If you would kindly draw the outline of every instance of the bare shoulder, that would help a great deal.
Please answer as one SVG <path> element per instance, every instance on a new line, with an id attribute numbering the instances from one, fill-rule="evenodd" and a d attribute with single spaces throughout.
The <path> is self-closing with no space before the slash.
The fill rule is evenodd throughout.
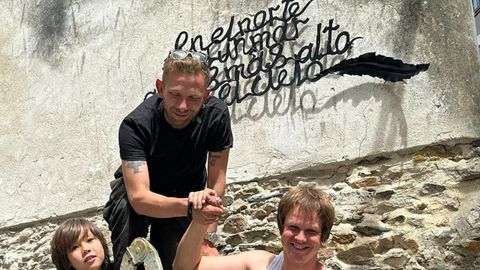
<path id="1" fill-rule="evenodd" d="M 248 268 L 246 269 L 253 270 L 262 270 L 266 269 L 273 259 L 274 259 L 275 255 L 267 251 L 261 250 L 251 250 L 253 251 L 248 251 L 240 253 L 245 258 L 243 259 L 247 262 Z"/>

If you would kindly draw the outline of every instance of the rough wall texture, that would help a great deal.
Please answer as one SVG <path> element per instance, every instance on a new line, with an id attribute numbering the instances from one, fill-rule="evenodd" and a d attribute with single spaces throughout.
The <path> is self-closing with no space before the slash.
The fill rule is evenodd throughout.
<path id="1" fill-rule="evenodd" d="M 430 146 L 374 156 L 346 163 L 312 168 L 279 176 L 239 183 L 229 184 L 225 201 L 227 212 L 219 228 L 221 238 L 218 247 L 224 255 L 253 248 L 279 252 L 281 248 L 276 221 L 276 207 L 281 196 L 289 187 L 301 182 L 315 182 L 329 192 L 335 204 L 336 219 L 329 242 L 318 256 L 334 269 L 479 269 L 480 263 L 480 141 L 459 141 L 449 144 Z M 0 249 L 5 251 L 0 254 L 0 269 L 53 269 L 49 256 L 49 241 L 54 230 L 62 219 L 48 220 L 21 227 L 0 231 Z M 75 216 L 85 216 L 96 222 L 108 237 L 109 233 L 97 210 Z"/>
<path id="2" fill-rule="evenodd" d="M 322 257 L 332 267 L 340 269 L 475 269 L 479 267 L 480 233 L 479 179 L 480 101 L 480 64 L 470 0 L 428 0 L 284 1 L 124 0 L 112 1 L 90 0 L 0 0 L 0 150 L 0 269 L 52 269 L 48 256 L 48 242 L 58 222 L 72 215 L 83 215 L 95 219 L 108 235 L 97 209 L 105 203 L 109 193 L 108 183 L 119 164 L 117 132 L 121 119 L 138 104 L 160 76 L 162 60 L 175 45 L 187 49 L 192 46 L 203 47 L 215 59 L 211 64 L 217 79 L 210 85 L 219 87 L 214 93 L 229 101 L 235 139 L 228 170 L 228 213 L 221 228 L 224 242 L 220 247 L 225 254 L 254 246 L 279 251 L 278 236 L 274 222 L 275 204 L 286 188 L 300 181 L 316 181 L 330 192 L 337 206 L 337 225 Z M 315 81 L 315 74 L 337 63 L 372 51 L 413 64 L 430 63 L 430 69 L 404 82 L 391 83 L 371 77 L 329 75 Z M 258 62 L 280 55 L 294 60 L 275 71 Z M 235 58 L 227 48 L 242 39 L 250 44 Z M 285 31 L 292 39 L 278 41 L 283 22 L 289 20 L 291 29 Z M 304 82 L 293 85 L 280 85 L 292 77 Z M 241 64 L 255 75 L 239 75 Z M 273 23 L 256 27 L 269 17 Z M 311 55 L 315 50 L 324 56 L 314 59 Z M 251 46 L 261 49 L 248 51 Z"/>
<path id="3" fill-rule="evenodd" d="M 259 95 L 230 105 L 235 142 L 230 158 L 228 183 L 275 175 L 316 165 L 347 161 L 375 154 L 458 139 L 480 137 L 480 81 L 478 52 L 475 43 L 474 24 L 469 0 L 407 0 L 311 1 L 214 1 L 186 0 L 176 1 L 22 0 L 18 1 L 0 0 L 0 115 L 0 143 L 2 151 L 0 158 L 0 227 L 8 227 L 101 206 L 106 201 L 109 191 L 108 181 L 119 164 L 117 132 L 121 119 L 139 103 L 161 72 L 161 61 L 176 44 L 188 49 L 193 37 L 203 38 L 205 48 L 214 56 L 241 39 L 257 41 L 252 45 L 264 49 L 266 60 L 280 54 L 270 46 L 281 44 L 283 57 L 293 57 L 291 63 L 273 72 L 263 71 L 249 78 L 233 78 L 241 63 L 256 71 L 256 51 L 243 52 L 236 58 L 213 61 L 219 80 L 230 78 L 222 87 L 230 87 L 229 101 L 235 93 L 242 97 L 253 91 Z M 316 73 L 346 58 L 356 57 L 372 51 L 413 64 L 431 63 L 428 70 L 402 83 L 386 83 L 379 78 L 329 75 L 317 81 L 312 79 Z M 310 79 L 299 85 L 269 88 L 269 73 L 274 77 L 272 81 L 276 87 L 284 76 Z M 291 40 L 274 41 L 280 35 L 282 22 L 291 19 Z M 309 51 L 309 47 L 325 54 L 321 59 L 300 61 Z M 220 39 L 222 28 L 224 37 L 230 24 L 235 38 Z M 264 17 L 273 19 L 272 24 L 256 27 Z M 188 36 L 186 40 L 177 39 L 183 30 Z M 357 37 L 363 37 L 354 41 L 348 49 L 346 44 Z"/>

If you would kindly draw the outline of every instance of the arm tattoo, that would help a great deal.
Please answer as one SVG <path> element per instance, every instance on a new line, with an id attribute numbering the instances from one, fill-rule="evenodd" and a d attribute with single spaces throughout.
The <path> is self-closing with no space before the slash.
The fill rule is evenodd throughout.
<path id="1" fill-rule="evenodd" d="M 215 166 L 216 162 L 220 157 L 221 159 L 221 155 L 212 153 L 210 153 L 209 156 L 208 164 L 211 166 Z"/>
<path id="2" fill-rule="evenodd" d="M 144 165 L 147 162 L 143 161 L 127 161 L 127 164 L 128 168 L 132 168 L 134 171 L 134 173 L 138 173 L 142 170 L 140 170 L 140 166 Z"/>

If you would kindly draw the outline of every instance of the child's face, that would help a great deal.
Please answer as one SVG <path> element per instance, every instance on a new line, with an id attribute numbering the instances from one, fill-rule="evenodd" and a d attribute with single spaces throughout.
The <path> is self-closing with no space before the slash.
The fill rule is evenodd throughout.
<path id="1" fill-rule="evenodd" d="M 98 239 L 92 234 L 90 230 L 84 230 L 71 248 L 68 253 L 68 258 L 72 266 L 77 270 L 98 270 L 102 264 L 105 258 L 105 253 L 102 245 L 99 239 Z M 87 232 L 87 235 L 84 233 Z"/>

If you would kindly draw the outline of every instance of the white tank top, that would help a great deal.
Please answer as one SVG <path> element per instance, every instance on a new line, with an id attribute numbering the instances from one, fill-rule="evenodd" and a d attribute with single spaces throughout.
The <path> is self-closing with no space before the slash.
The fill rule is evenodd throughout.
<path id="1" fill-rule="evenodd" d="M 268 266 L 266 270 L 281 270 L 283 265 L 284 256 L 282 250 L 282 252 L 275 256 L 275 257 L 272 261 Z M 330 268 L 325 268 L 328 270 L 330 270 Z"/>
<path id="2" fill-rule="evenodd" d="M 281 270 L 282 268 L 284 256 L 283 255 L 283 250 L 282 252 L 275 256 L 271 263 L 268 266 L 266 270 Z"/>

